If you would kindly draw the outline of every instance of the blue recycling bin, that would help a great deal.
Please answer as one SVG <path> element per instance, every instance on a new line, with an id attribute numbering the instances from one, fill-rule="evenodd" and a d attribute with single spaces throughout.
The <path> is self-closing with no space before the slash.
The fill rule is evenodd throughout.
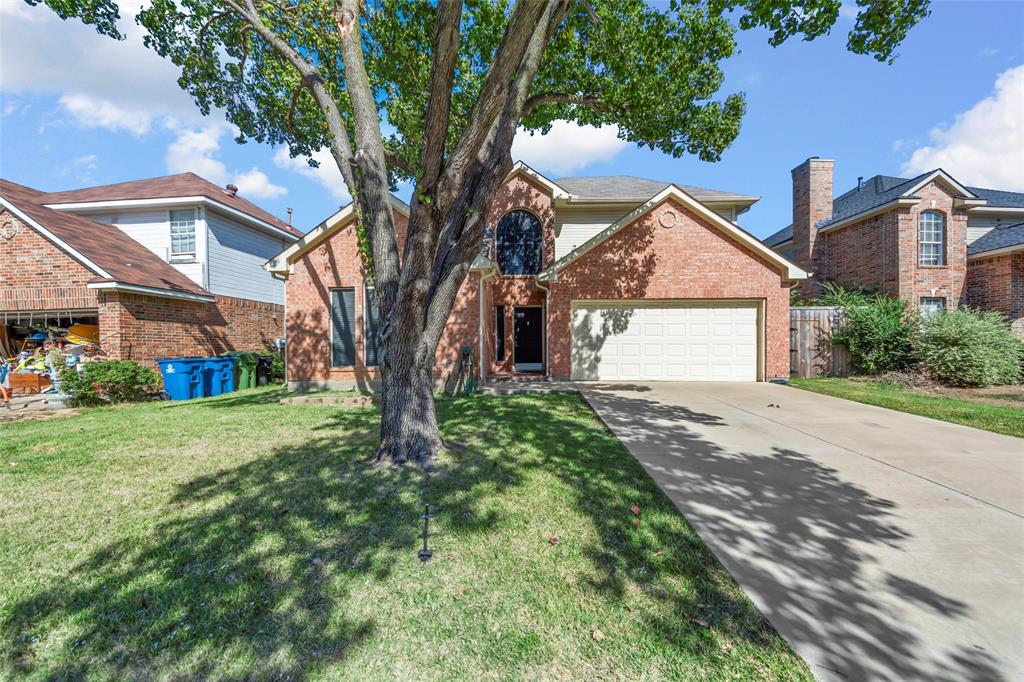
<path id="1" fill-rule="evenodd" d="M 180 358 L 157 360 L 163 378 L 165 390 L 172 400 L 185 400 L 203 397 L 204 393 L 203 378 L 203 358 L 188 357 Z"/>
<path id="2" fill-rule="evenodd" d="M 212 357 L 203 359 L 203 375 L 204 395 L 208 397 L 235 391 L 234 380 L 234 367 L 235 359 L 231 357 Z"/>

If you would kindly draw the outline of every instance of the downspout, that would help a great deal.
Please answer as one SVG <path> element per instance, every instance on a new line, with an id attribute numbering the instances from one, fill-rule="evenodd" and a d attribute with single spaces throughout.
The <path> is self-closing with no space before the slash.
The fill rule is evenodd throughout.
<path id="1" fill-rule="evenodd" d="M 544 309 L 544 363 L 545 377 L 551 379 L 550 366 L 550 349 L 549 338 L 550 334 L 549 315 L 549 309 L 550 289 L 542 284 L 539 278 L 535 276 L 534 284 L 539 289 L 545 292 Z"/>
<path id="2" fill-rule="evenodd" d="M 485 360 L 485 335 L 484 331 L 485 325 L 484 278 L 483 273 L 480 273 L 478 289 L 479 307 L 478 337 L 479 345 L 479 353 L 478 364 L 480 376 L 480 384 L 482 385 L 486 379 Z"/>

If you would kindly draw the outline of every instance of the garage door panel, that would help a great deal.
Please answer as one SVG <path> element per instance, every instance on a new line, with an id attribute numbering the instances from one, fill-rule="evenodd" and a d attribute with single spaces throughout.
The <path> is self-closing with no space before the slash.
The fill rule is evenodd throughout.
<path id="1" fill-rule="evenodd" d="M 758 360 L 757 345 L 758 329 L 756 308 L 752 306 L 670 305 L 663 307 L 634 307 L 624 305 L 574 307 L 572 315 L 572 376 L 577 379 L 612 380 L 633 380 L 756 381 Z"/>

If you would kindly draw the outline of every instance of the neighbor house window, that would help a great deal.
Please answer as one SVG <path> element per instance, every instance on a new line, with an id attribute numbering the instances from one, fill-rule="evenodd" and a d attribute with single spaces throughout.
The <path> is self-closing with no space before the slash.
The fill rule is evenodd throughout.
<path id="1" fill-rule="evenodd" d="M 196 234 L 195 230 L 196 216 L 195 209 L 170 211 L 171 256 L 196 256 Z"/>
<path id="2" fill-rule="evenodd" d="M 331 290 L 332 366 L 341 367 L 347 367 L 355 365 L 356 356 L 355 351 L 354 327 L 355 313 L 355 290 L 351 288 Z"/>
<path id="3" fill-rule="evenodd" d="M 944 310 L 946 306 L 946 299 L 941 297 L 922 297 L 920 300 L 919 309 L 922 316 L 927 317 L 938 313 Z"/>
<path id="4" fill-rule="evenodd" d="M 365 365 L 370 368 L 380 365 L 378 354 L 377 337 L 380 321 L 380 313 L 374 286 L 366 285 L 364 291 L 364 333 L 363 337 Z"/>
<path id="5" fill-rule="evenodd" d="M 945 266 L 945 244 L 946 240 L 945 219 L 942 213 L 934 211 L 925 211 L 920 214 L 919 221 L 919 265 L 924 266 Z"/>
<path id="6" fill-rule="evenodd" d="M 528 275 L 537 274 L 542 267 L 543 253 L 542 230 L 539 220 L 527 211 L 512 211 L 504 216 L 499 222 L 496 232 L 496 260 L 503 275 Z"/>

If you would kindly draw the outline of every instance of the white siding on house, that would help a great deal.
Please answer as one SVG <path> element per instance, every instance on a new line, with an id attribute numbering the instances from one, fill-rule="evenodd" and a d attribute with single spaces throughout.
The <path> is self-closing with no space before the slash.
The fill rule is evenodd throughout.
<path id="1" fill-rule="evenodd" d="M 284 301 L 284 284 L 262 268 L 265 262 L 282 251 L 290 242 L 278 237 L 243 226 L 226 216 L 211 210 L 206 210 L 206 221 L 208 232 L 208 290 L 216 294 L 280 304 Z"/>
<path id="2" fill-rule="evenodd" d="M 612 203 L 561 207 L 557 209 L 555 231 L 555 260 L 560 259 L 621 218 L 636 208 L 640 204 L 613 204 Z M 710 208 L 728 221 L 735 222 L 735 207 L 730 205 Z"/>
<path id="3" fill-rule="evenodd" d="M 1024 217 L 1019 214 L 989 215 L 973 215 L 969 214 L 967 228 L 967 243 L 970 244 L 985 234 L 990 230 L 1000 225 L 1009 225 L 1024 222 Z"/>
<path id="4" fill-rule="evenodd" d="M 92 219 L 114 225 L 155 254 L 164 261 L 169 261 L 170 249 L 170 212 L 166 209 L 142 211 L 122 211 L 110 214 L 90 215 Z M 196 257 L 187 261 L 177 260 L 171 263 L 174 267 L 200 286 L 205 286 L 204 275 L 204 263 L 206 232 L 202 222 L 202 210 L 197 213 L 196 230 Z M 181 210 L 188 210 L 187 206 Z"/>
<path id="5" fill-rule="evenodd" d="M 586 242 L 604 229 L 635 208 L 637 204 L 608 204 L 606 205 L 572 206 L 558 208 L 556 213 L 555 236 L 555 260 L 558 260 Z"/>

